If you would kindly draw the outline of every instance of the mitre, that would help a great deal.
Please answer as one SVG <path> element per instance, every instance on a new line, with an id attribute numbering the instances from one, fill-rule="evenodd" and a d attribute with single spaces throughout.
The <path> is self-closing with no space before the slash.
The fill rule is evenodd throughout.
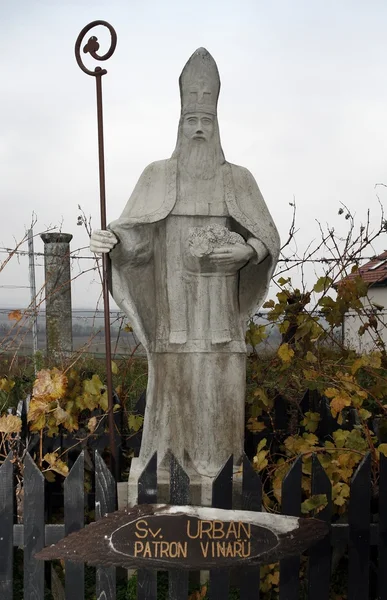
<path id="1" fill-rule="evenodd" d="M 184 67 L 179 79 L 181 102 L 181 114 L 184 115 L 190 113 L 201 112 L 208 113 L 213 115 L 217 115 L 217 105 L 220 88 L 220 80 L 217 66 L 212 56 L 205 48 L 198 48 L 192 55 Z"/>

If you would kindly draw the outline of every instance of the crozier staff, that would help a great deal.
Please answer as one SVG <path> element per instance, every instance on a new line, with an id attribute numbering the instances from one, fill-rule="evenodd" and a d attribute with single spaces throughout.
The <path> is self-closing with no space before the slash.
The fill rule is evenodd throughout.
<path id="1" fill-rule="evenodd" d="M 186 468 L 191 465 L 202 474 L 213 476 L 233 452 L 236 461 L 243 453 L 246 357 L 245 332 L 247 320 L 264 300 L 279 253 L 278 233 L 254 178 L 246 168 L 227 163 L 220 143 L 217 110 L 220 82 L 217 67 L 212 57 L 204 48 L 200 48 L 189 59 L 180 77 L 181 112 L 176 149 L 171 158 L 151 163 L 142 174 L 120 218 L 109 225 L 108 231 L 97 231 L 92 234 L 91 251 L 110 254 L 113 298 L 127 316 L 147 352 L 149 367 L 146 410 L 140 460 L 145 464 L 157 449 L 159 463 L 170 449 Z"/>

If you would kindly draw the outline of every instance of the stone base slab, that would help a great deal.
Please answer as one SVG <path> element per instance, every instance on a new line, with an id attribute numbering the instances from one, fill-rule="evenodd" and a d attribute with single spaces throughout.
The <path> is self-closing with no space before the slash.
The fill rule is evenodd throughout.
<path id="1" fill-rule="evenodd" d="M 189 504 L 199 506 L 211 506 L 212 502 L 212 487 L 215 476 L 206 476 L 200 474 L 192 468 L 187 467 L 185 470 L 190 479 L 190 499 Z M 144 467 L 138 458 L 134 458 L 132 461 L 128 482 L 123 482 L 118 484 L 118 508 L 131 507 L 137 504 L 138 492 L 138 481 L 143 471 Z M 158 473 L 158 503 L 164 503 L 169 504 L 170 492 L 170 477 L 169 472 L 164 466 L 159 466 Z M 240 467 L 234 465 L 233 484 L 233 509 L 241 509 L 242 491 L 242 472 Z"/>

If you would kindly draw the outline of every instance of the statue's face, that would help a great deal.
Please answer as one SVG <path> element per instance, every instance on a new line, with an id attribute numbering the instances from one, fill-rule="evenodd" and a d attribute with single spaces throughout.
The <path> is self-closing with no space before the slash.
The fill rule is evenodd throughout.
<path id="1" fill-rule="evenodd" d="M 184 116 L 183 125 L 183 132 L 184 136 L 191 140 L 203 141 L 207 141 L 212 138 L 214 130 L 214 118 L 212 115 L 205 113 L 191 113 Z"/>

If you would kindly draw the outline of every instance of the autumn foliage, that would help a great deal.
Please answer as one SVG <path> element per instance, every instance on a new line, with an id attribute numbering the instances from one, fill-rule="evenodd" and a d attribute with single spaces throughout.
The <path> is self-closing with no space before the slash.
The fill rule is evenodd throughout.
<path id="1" fill-rule="evenodd" d="M 258 345 L 266 336 L 265 327 L 251 323 L 246 337 L 252 346 L 251 367 L 248 391 L 248 429 L 261 437 L 254 459 L 255 466 L 265 481 L 265 509 L 276 510 L 280 506 L 282 482 L 294 460 L 303 455 L 303 479 L 304 501 L 301 509 L 306 514 L 323 508 L 328 500 L 324 497 L 310 497 L 312 456 L 316 453 L 332 484 L 332 500 L 337 513 L 342 514 L 347 510 L 350 490 L 349 484 L 356 468 L 367 452 L 372 453 L 375 490 L 380 452 L 387 455 L 387 445 L 380 434 L 387 419 L 387 358 L 383 343 L 375 344 L 375 351 L 361 355 L 347 347 L 336 331 L 349 307 L 362 312 L 368 290 L 361 280 L 356 279 L 335 289 L 331 278 L 319 279 L 313 289 L 306 293 L 292 287 L 291 280 L 280 278 L 277 282 L 280 288 L 275 300 L 266 302 L 268 323 L 276 322 L 282 335 L 282 343 L 270 356 L 260 355 Z M 321 407 L 325 407 L 336 424 L 330 436 L 321 436 L 319 431 L 322 410 L 302 410 L 302 400 L 310 393 L 315 394 Z M 289 429 L 285 432 L 275 430 L 275 406 L 279 399 L 284 402 L 289 416 Z M 311 312 L 309 306 L 313 293 L 319 295 Z"/>

